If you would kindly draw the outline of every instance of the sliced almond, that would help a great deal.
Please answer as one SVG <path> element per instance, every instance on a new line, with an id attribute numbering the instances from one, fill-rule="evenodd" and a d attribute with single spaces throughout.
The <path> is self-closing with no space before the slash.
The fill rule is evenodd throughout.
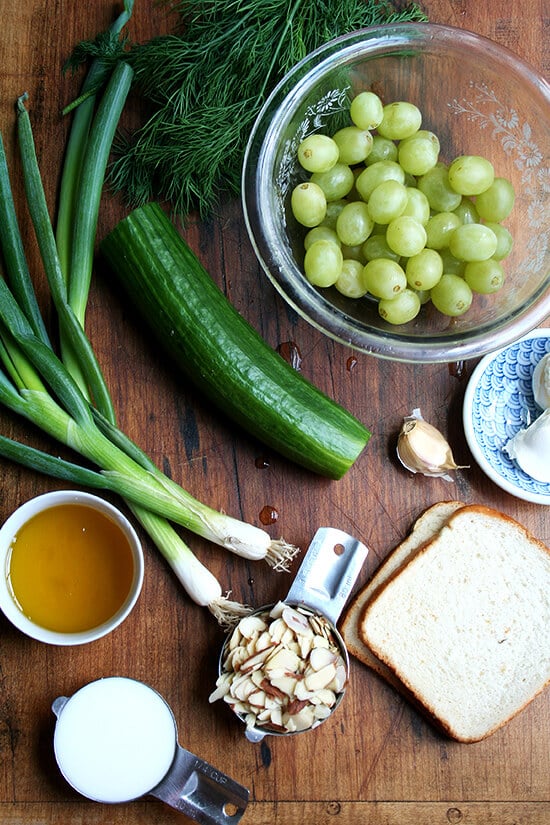
<path id="1" fill-rule="evenodd" d="M 283 636 L 289 628 L 281 617 L 274 620 L 269 627 L 269 633 L 273 641 L 278 643 L 281 642 Z"/>
<path id="2" fill-rule="evenodd" d="M 245 638 L 250 639 L 256 634 L 263 632 L 267 628 L 267 624 L 263 618 L 258 615 L 252 614 L 241 618 L 237 627 L 240 632 Z"/>
<path id="3" fill-rule="evenodd" d="M 312 671 L 306 675 L 304 680 L 307 689 L 311 691 L 315 691 L 326 688 L 332 681 L 335 677 L 337 669 L 333 662 L 317 671 Z"/>
<path id="4" fill-rule="evenodd" d="M 306 730 L 312 726 L 315 720 L 313 709 L 309 706 L 304 708 L 297 713 L 289 716 L 286 724 L 292 723 L 295 731 L 299 731 Z"/>
<path id="5" fill-rule="evenodd" d="M 264 664 L 271 650 L 271 646 L 270 648 L 266 648 L 251 655 L 241 663 L 238 669 L 242 672 L 249 672 L 253 670 L 256 670 Z"/>
<path id="6" fill-rule="evenodd" d="M 241 646 L 238 646 L 229 653 L 224 662 L 224 669 L 227 671 L 238 671 L 245 660 L 249 658 L 249 654 L 245 647 Z"/>
<path id="7" fill-rule="evenodd" d="M 296 683 L 294 695 L 297 699 L 304 699 L 311 700 L 313 693 L 312 691 L 308 689 L 305 683 L 305 680 L 301 680 Z"/>
<path id="8" fill-rule="evenodd" d="M 273 688 L 278 690 L 283 694 L 291 698 L 294 695 L 297 683 L 297 679 L 293 675 L 283 674 L 283 675 L 270 679 L 270 683 Z"/>
<path id="9" fill-rule="evenodd" d="M 261 688 L 265 691 L 267 695 L 271 697 L 278 698 L 279 700 L 288 698 L 288 694 L 282 690 L 271 680 L 264 678 L 261 683 Z"/>
<path id="10" fill-rule="evenodd" d="M 253 708 L 264 708 L 266 705 L 266 695 L 265 691 L 261 690 L 257 690 L 252 693 L 248 696 L 247 703 Z"/>
<path id="11" fill-rule="evenodd" d="M 280 648 L 266 663 L 266 671 L 282 668 L 286 672 L 295 672 L 298 668 L 300 664 L 300 659 L 298 655 L 292 651 L 286 648 Z"/>
<path id="12" fill-rule="evenodd" d="M 238 646 L 242 643 L 242 635 L 240 631 L 238 624 L 234 629 L 231 635 L 227 644 L 228 650 L 232 650 Z"/>
<path id="13" fill-rule="evenodd" d="M 314 614 L 304 604 L 296 608 L 279 601 L 268 613 L 247 616 L 242 619 L 226 644 L 222 671 L 209 700 L 223 699 L 252 728 L 259 727 L 271 732 L 291 732 L 309 729 L 321 723 L 330 714 L 347 682 L 347 670 L 329 622 L 322 616 Z"/>
<path id="14" fill-rule="evenodd" d="M 335 664 L 338 655 L 330 648 L 318 647 L 312 650 L 309 657 L 309 663 L 315 671 L 319 671 L 327 665 L 330 664 Z"/>
<path id="15" fill-rule="evenodd" d="M 272 608 L 269 614 L 270 618 L 276 619 L 281 617 L 284 609 L 285 609 L 286 605 L 283 601 L 278 601 Z"/>
<path id="16" fill-rule="evenodd" d="M 332 711 L 331 707 L 324 704 L 319 704 L 314 707 L 313 713 L 316 720 L 322 720 L 326 719 L 330 715 Z"/>
<path id="17" fill-rule="evenodd" d="M 344 689 L 346 685 L 347 679 L 347 673 L 345 665 L 342 664 L 336 668 L 336 672 L 334 678 L 331 683 L 326 686 L 337 693 L 341 693 Z"/>
<path id="18" fill-rule="evenodd" d="M 306 616 L 291 607 L 286 606 L 282 613 L 282 617 L 287 626 L 296 633 L 303 635 L 312 635 L 313 632 Z"/>
<path id="19" fill-rule="evenodd" d="M 210 694 L 209 698 L 209 702 L 212 703 L 224 697 L 228 694 L 230 689 L 230 685 L 228 681 L 225 681 L 218 684 L 215 690 Z"/>
<path id="20" fill-rule="evenodd" d="M 329 648 L 329 642 L 327 638 L 323 635 L 316 634 L 313 639 L 313 648 Z"/>
<path id="21" fill-rule="evenodd" d="M 264 672 L 261 668 L 251 672 L 250 676 L 251 680 L 257 687 L 261 687 L 261 685 L 265 678 Z"/>
<path id="22" fill-rule="evenodd" d="M 328 688 L 317 690 L 311 698 L 312 704 L 316 705 L 323 704 L 331 708 L 333 707 L 336 701 L 336 693 Z"/>
<path id="23" fill-rule="evenodd" d="M 313 633 L 309 635 L 301 635 L 298 637 L 299 651 L 300 655 L 303 660 L 307 660 L 313 648 L 313 644 L 314 638 Z"/>
<path id="24" fill-rule="evenodd" d="M 278 707 L 271 710 L 270 719 L 271 724 L 277 728 L 283 729 L 283 712 L 281 706 Z"/>
<path id="25" fill-rule="evenodd" d="M 265 630 L 259 634 L 256 640 L 256 650 L 259 651 L 268 648 L 273 648 L 276 642 L 269 630 Z"/>
<path id="26" fill-rule="evenodd" d="M 245 678 L 234 681 L 231 687 L 231 692 L 234 697 L 241 701 L 247 701 L 252 693 L 257 690 L 257 686 L 251 678 L 248 676 Z"/>

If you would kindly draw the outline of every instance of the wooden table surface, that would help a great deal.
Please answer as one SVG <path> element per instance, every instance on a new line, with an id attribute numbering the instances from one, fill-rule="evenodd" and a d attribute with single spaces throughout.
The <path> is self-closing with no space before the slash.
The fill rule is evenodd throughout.
<path id="1" fill-rule="evenodd" d="M 207 697 L 214 684 L 222 632 L 208 612 L 190 602 L 145 536 L 146 570 L 142 596 L 128 620 L 106 639 L 72 650 L 33 643 L 0 618 L 0 823 L 4 825 L 174 823 L 188 820 L 154 799 L 109 807 L 82 799 L 63 782 L 53 759 L 51 701 L 100 676 L 127 675 L 148 682 L 168 700 L 176 716 L 181 744 L 251 789 L 251 800 L 243 821 L 251 825 L 353 824 L 484 825 L 548 825 L 550 818 L 550 692 L 545 692 L 503 729 L 479 744 L 463 745 L 441 738 L 406 702 L 359 663 L 352 661 L 351 686 L 336 715 L 316 731 L 287 740 L 268 738 L 260 744 L 249 744 L 239 723 L 222 704 L 210 706 Z M 353 533 L 371 549 L 359 583 L 364 583 L 393 546 L 405 535 L 416 516 L 434 501 L 456 497 L 493 506 L 518 519 L 545 543 L 550 544 L 548 509 L 513 498 L 491 483 L 472 462 L 461 428 L 461 403 L 473 362 L 458 376 L 446 365 L 399 365 L 354 352 L 330 341 L 288 311 L 262 275 L 247 238 L 239 204 L 234 203 L 209 222 L 191 222 L 185 234 L 213 276 L 223 282 L 232 302 L 274 348 L 291 341 L 301 351 L 301 373 L 363 420 L 373 431 L 371 442 L 350 473 L 338 483 L 320 479 L 272 455 L 262 468 L 265 451 L 229 424 L 177 376 L 109 283 L 98 277 L 93 284 L 87 328 L 112 390 L 122 427 L 187 489 L 213 506 L 259 525 L 262 508 L 271 507 L 279 517 L 268 529 L 305 549 L 318 526 L 329 524 Z M 108 26 L 114 3 L 59 0 L 3 0 L 0 42 L 0 126 L 12 157 L 14 100 L 28 90 L 39 157 L 50 204 L 54 202 L 66 127 L 57 113 L 75 91 L 74 81 L 62 77 L 61 66 L 74 44 Z M 424 0 L 430 21 L 467 28 L 507 46 L 548 76 L 548 7 L 543 0 Z M 395 440 L 402 418 L 418 405 L 426 418 L 448 434 L 458 462 L 472 467 L 457 474 L 454 483 L 407 474 L 394 459 Z M 259 605 L 285 596 L 291 579 L 259 564 L 228 557 L 194 538 L 191 546 L 239 600 Z M 1 460 L 0 465 L 0 520 L 28 498 L 63 485 Z M 136 0 L 132 35 L 140 41 L 161 31 L 165 21 L 152 0 Z M 102 208 L 99 235 L 103 235 L 125 211 L 108 196 Z M 0 431 L 16 436 L 29 433 L 13 417 L 0 413 Z M 45 443 L 39 434 L 30 433 L 36 444 Z"/>

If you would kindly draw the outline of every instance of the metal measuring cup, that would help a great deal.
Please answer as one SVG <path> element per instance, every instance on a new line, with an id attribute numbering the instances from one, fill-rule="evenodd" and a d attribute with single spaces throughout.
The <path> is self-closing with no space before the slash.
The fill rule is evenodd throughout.
<path id="1" fill-rule="evenodd" d="M 352 536 L 335 528 L 319 528 L 310 545 L 284 602 L 259 608 L 250 615 L 258 617 L 270 627 L 270 620 L 286 606 L 292 608 L 326 635 L 329 648 L 332 644 L 339 653 L 338 664 L 345 669 L 345 677 L 337 687 L 329 712 L 324 706 L 322 718 L 316 718 L 311 726 L 298 730 L 278 729 L 278 724 L 258 722 L 258 716 L 250 712 L 250 705 L 234 696 L 233 691 L 239 695 L 253 689 L 242 681 L 238 688 L 231 686 L 233 679 L 237 682 L 248 670 L 253 674 L 256 663 L 237 661 L 231 647 L 235 642 L 235 630 L 227 636 L 221 651 L 219 662 L 219 674 L 216 691 L 211 695 L 211 701 L 222 697 L 246 725 L 245 736 L 251 742 L 259 742 L 267 735 L 284 736 L 316 727 L 333 713 L 342 701 L 349 678 L 349 656 L 344 642 L 335 625 L 356 581 L 368 553 L 368 548 Z M 265 660 L 265 669 L 275 662 L 274 656 L 279 649 L 276 644 L 264 657 L 262 650 L 257 658 Z M 260 689 L 263 664 L 259 664 L 256 681 Z M 265 690 L 278 686 L 274 679 Z M 277 694 L 272 690 L 271 697 Z"/>
<path id="2" fill-rule="evenodd" d="M 160 694 L 148 685 L 133 679 L 115 676 L 99 679 L 86 685 L 70 697 L 59 697 L 53 702 L 52 709 L 57 718 L 54 735 L 54 751 L 60 771 L 69 784 L 82 795 L 94 801 L 105 803 L 127 802 L 146 795 L 154 796 L 202 825 L 236 825 L 244 814 L 249 798 L 249 790 L 178 744 L 176 722 L 172 710 Z"/>

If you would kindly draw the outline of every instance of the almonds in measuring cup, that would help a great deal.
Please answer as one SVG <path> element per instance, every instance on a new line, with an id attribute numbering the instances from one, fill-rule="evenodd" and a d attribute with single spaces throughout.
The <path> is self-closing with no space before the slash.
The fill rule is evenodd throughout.
<path id="1" fill-rule="evenodd" d="M 248 728 L 262 728 L 269 732 L 291 733 L 311 729 L 328 717 L 344 690 L 347 680 L 347 668 L 330 624 L 325 618 L 302 606 L 295 608 L 280 601 L 269 611 L 243 617 L 225 644 L 223 652 L 222 670 L 209 701 L 223 700 L 245 721 Z"/>

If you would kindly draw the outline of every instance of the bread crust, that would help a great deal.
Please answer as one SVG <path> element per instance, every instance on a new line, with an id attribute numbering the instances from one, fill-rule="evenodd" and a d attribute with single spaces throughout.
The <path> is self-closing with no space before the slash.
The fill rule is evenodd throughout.
<path id="1" fill-rule="evenodd" d="M 370 579 L 353 597 L 347 607 L 340 625 L 340 631 L 350 654 L 369 667 L 395 687 L 399 689 L 403 687 L 400 682 L 383 662 L 379 660 L 361 638 L 358 631 L 369 602 L 385 583 L 405 564 L 407 560 L 437 533 L 455 511 L 464 506 L 463 502 L 457 500 L 438 501 L 419 515 L 406 538 L 395 547 L 381 564 Z"/>
<path id="2" fill-rule="evenodd" d="M 550 682 L 550 671 L 544 682 L 505 716 L 475 734 L 465 733 L 452 717 L 438 711 L 416 688 L 415 681 L 408 678 L 408 674 L 370 640 L 366 628 L 368 618 L 376 608 L 376 603 L 381 594 L 389 590 L 405 569 L 412 565 L 424 555 L 432 552 L 446 529 L 453 530 L 456 526 L 460 530 L 465 521 L 494 519 L 495 527 L 511 528 L 528 543 L 533 553 L 541 552 L 550 559 L 550 550 L 522 525 L 507 515 L 481 504 L 466 505 L 458 501 L 437 503 L 423 512 L 416 521 L 407 537 L 391 552 L 365 586 L 355 594 L 346 611 L 341 626 L 341 632 L 350 654 L 366 665 L 407 699 L 432 725 L 446 736 L 465 743 L 476 742 L 486 738 L 504 725 L 525 708 Z"/>

